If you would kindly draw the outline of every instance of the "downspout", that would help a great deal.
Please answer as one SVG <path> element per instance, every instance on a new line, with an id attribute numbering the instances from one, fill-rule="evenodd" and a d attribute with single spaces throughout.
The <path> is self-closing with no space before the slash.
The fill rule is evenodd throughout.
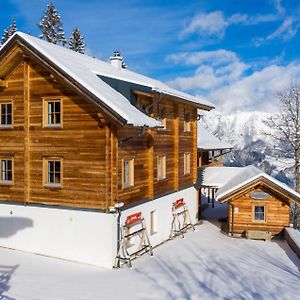
<path id="1" fill-rule="evenodd" d="M 234 206 L 230 201 L 229 204 L 231 207 L 231 212 L 232 216 L 231 223 L 231 237 L 235 236 L 234 235 Z"/>

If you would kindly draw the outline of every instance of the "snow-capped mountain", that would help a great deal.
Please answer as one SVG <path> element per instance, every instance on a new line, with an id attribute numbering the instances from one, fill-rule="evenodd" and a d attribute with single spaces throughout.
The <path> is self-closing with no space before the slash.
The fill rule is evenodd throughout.
<path id="1" fill-rule="evenodd" d="M 232 144 L 234 147 L 231 153 L 225 156 L 225 165 L 232 166 L 244 166 L 253 164 L 269 174 L 286 183 L 291 186 L 293 185 L 293 157 L 291 152 L 286 145 L 282 144 L 278 145 L 277 141 L 274 140 L 271 135 L 275 133 L 274 129 L 268 127 L 264 121 L 272 114 L 263 112 L 239 112 L 228 115 L 224 115 L 219 112 L 215 111 L 204 115 L 203 122 L 206 127 L 215 135 L 219 138 Z"/>

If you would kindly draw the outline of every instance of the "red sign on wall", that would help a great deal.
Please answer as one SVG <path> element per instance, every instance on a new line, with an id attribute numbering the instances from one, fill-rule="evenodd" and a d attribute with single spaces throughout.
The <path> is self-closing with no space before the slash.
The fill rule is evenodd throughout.
<path id="1" fill-rule="evenodd" d="M 141 212 L 140 212 L 127 216 L 125 223 L 127 225 L 132 225 L 137 222 L 141 220 Z"/>

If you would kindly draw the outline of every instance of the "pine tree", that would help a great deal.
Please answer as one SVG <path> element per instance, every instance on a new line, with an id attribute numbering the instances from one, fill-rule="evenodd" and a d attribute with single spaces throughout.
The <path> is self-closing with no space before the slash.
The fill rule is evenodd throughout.
<path id="1" fill-rule="evenodd" d="M 38 25 L 39 29 L 43 32 L 42 33 L 39 37 L 51 43 L 56 44 L 60 44 L 65 45 L 66 43 L 65 35 L 64 31 L 62 27 L 61 17 L 57 10 L 56 9 L 53 3 L 51 2 L 52 3 L 48 4 L 45 10 L 45 14 L 42 18 L 40 23 Z"/>
<path id="2" fill-rule="evenodd" d="M 4 30 L 3 36 L 2 36 L 1 40 L 1 44 L 4 44 L 17 30 L 17 28 L 15 19 L 12 19 L 11 22 L 10 26 Z"/>
<path id="3" fill-rule="evenodd" d="M 81 35 L 80 31 L 78 28 L 74 28 L 72 32 L 72 34 L 68 43 L 70 49 L 82 54 L 84 54 L 86 45 L 85 44 L 84 39 Z"/>

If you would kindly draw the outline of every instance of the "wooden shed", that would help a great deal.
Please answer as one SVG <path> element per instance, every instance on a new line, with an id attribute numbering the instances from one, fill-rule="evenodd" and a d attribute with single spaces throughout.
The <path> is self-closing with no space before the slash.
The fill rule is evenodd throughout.
<path id="1" fill-rule="evenodd" d="M 285 184 L 262 172 L 253 166 L 245 167 L 239 173 L 217 191 L 216 198 L 220 203 L 228 203 L 228 222 L 222 226 L 223 230 L 232 235 L 243 235 L 248 232 L 259 231 L 264 231 L 269 232 L 273 235 L 277 235 L 282 233 L 285 227 L 289 226 L 291 222 L 290 218 L 291 202 L 300 202 L 300 194 L 296 192 Z"/>

